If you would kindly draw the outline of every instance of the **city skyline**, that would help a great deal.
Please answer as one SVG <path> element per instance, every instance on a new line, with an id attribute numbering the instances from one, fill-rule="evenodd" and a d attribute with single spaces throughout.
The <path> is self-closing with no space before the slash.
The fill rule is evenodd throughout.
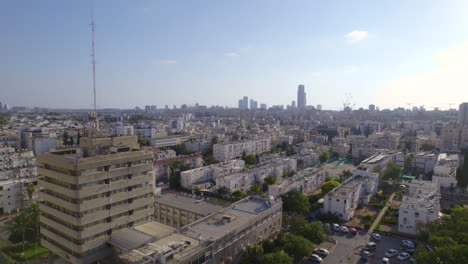
<path id="1" fill-rule="evenodd" d="M 374 104 L 384 108 L 404 107 L 408 104 L 447 109 L 450 104 L 457 105 L 468 97 L 468 78 L 464 73 L 468 59 L 468 43 L 465 29 L 468 25 L 468 19 L 462 12 L 468 7 L 465 1 L 440 2 L 436 1 L 418 1 L 380 4 L 364 1 L 352 4 L 318 3 L 307 1 L 296 1 L 286 4 L 280 2 L 262 1 L 252 4 L 247 1 L 220 4 L 212 1 L 205 9 L 193 4 L 151 2 L 101 1 L 78 2 L 71 4 L 58 1 L 24 2 L 8 1 L 1 12 L 1 26 L 5 36 L 5 48 L 0 51 L 3 61 L 0 77 L 3 81 L 1 101 L 10 105 L 58 108 L 92 108 L 92 90 L 90 56 L 91 34 L 89 26 L 92 5 L 96 19 L 97 96 L 98 108 L 132 108 L 149 104 L 158 106 L 187 104 L 218 105 L 236 107 L 236 98 L 246 95 L 268 105 L 286 105 L 296 98 L 295 89 L 299 83 L 304 84 L 310 97 L 308 105 L 321 104 L 324 109 L 340 110 L 347 93 L 352 95 L 357 108 Z M 178 14 L 177 19 L 170 14 Z"/>

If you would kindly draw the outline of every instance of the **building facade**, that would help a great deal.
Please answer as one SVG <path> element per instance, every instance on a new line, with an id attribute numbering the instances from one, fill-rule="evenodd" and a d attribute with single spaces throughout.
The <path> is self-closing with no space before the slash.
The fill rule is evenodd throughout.
<path id="1" fill-rule="evenodd" d="M 153 152 L 140 150 L 135 135 L 126 137 L 102 138 L 81 138 L 79 147 L 66 149 L 44 154 L 38 157 L 38 161 L 43 165 L 37 169 L 42 178 L 38 183 L 43 189 L 40 193 L 41 202 L 40 207 L 41 244 L 48 249 L 70 263 L 93 263 L 111 254 L 110 248 L 106 243 L 111 237 L 113 232 L 146 222 L 153 216 L 153 199 L 151 193 L 154 187 L 154 176 L 152 171 Z"/>
<path id="2" fill-rule="evenodd" d="M 269 152 L 271 149 L 270 138 L 259 139 L 251 140 L 236 142 L 215 144 L 213 147 L 213 154 L 215 159 L 219 161 L 223 161 L 236 158 L 241 157 L 243 153 L 250 154 L 260 154 L 265 152 Z"/>

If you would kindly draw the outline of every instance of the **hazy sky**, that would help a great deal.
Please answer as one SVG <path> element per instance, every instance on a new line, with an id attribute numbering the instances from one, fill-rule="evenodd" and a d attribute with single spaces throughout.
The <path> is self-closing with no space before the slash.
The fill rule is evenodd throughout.
<path id="1" fill-rule="evenodd" d="M 165 105 L 196 104 L 236 106 L 239 98 L 245 95 L 267 104 L 288 104 L 296 98 L 298 84 L 305 84 L 309 104 L 321 104 L 327 109 L 340 109 L 348 93 L 357 107 L 375 103 L 382 107 L 405 106 L 409 103 L 434 107 L 448 108 L 448 103 L 457 104 L 468 99 L 468 0 L 361 1 L 227 0 L 144 1 L 90 0 L 77 1 L 67 0 L 0 0 L 0 101 L 13 105 L 77 108 L 87 108 L 92 106 L 90 50 L 91 34 L 89 24 L 93 5 L 96 24 L 96 39 L 98 108 L 112 107 L 131 108 L 153 103 L 160 108 Z"/>

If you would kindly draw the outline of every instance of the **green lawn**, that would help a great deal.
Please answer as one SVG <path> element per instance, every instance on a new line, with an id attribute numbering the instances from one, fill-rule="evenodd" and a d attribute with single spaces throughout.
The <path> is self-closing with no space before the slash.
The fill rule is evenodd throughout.
<path id="1" fill-rule="evenodd" d="M 6 247 L 2 249 L 4 252 L 12 258 L 16 260 L 23 261 L 28 260 L 34 258 L 40 258 L 47 257 L 49 253 L 47 249 L 41 246 L 36 243 L 30 243 L 26 244 L 23 252 L 23 248 L 21 245 L 12 247 Z"/>

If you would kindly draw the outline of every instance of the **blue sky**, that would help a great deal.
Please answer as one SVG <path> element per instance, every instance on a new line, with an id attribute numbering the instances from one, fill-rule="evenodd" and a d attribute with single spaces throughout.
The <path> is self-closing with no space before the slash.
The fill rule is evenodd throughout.
<path id="1" fill-rule="evenodd" d="M 90 13 L 94 9 L 96 25 L 96 39 L 98 108 L 112 107 L 131 108 L 155 103 L 160 109 L 165 105 L 196 104 L 235 106 L 239 98 L 245 95 L 267 104 L 288 104 L 295 99 L 298 84 L 305 84 L 309 104 L 321 104 L 328 109 L 340 109 L 348 93 L 357 107 L 375 103 L 384 107 L 405 106 L 408 102 L 446 108 L 448 103 L 457 104 L 468 99 L 468 81 L 462 71 L 455 76 L 447 73 L 468 65 L 459 60 L 441 65 L 436 59 L 446 55 L 458 58 L 468 53 L 468 1 L 459 0 L 443 1 L 287 1 L 265 0 L 145 1 L 87 0 L 83 1 L 45 0 L 38 1 L 2 0 L 0 11 L 0 82 L 1 88 L 0 101 L 13 105 L 82 108 L 91 107 L 92 101 L 90 50 Z M 427 88 L 433 83 L 438 83 L 437 87 Z"/>

